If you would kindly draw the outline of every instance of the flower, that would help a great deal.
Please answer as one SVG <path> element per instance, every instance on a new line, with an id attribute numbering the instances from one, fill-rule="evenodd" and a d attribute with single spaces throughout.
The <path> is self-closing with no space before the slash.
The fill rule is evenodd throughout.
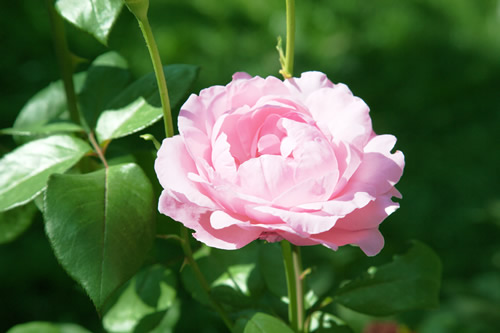
<path id="1" fill-rule="evenodd" d="M 403 174 L 404 156 L 400 151 L 391 153 L 396 141 L 393 135 L 376 135 L 373 130 L 368 106 L 359 98 L 354 96 L 346 85 L 333 83 L 321 72 L 305 72 L 300 77 L 282 81 L 274 77 L 252 77 L 245 73 L 236 73 L 227 86 L 215 86 L 202 90 L 199 95 L 191 95 L 181 109 L 178 121 L 180 135 L 165 139 L 158 153 L 155 169 L 163 190 L 159 200 L 159 211 L 195 230 L 194 237 L 209 246 L 224 249 L 238 249 L 258 238 L 272 242 L 286 239 L 297 246 L 321 244 L 335 250 L 340 246 L 348 244 L 358 245 L 367 255 L 375 255 L 383 248 L 384 240 L 378 229 L 379 224 L 400 206 L 391 197 L 402 197 L 394 186 Z"/>

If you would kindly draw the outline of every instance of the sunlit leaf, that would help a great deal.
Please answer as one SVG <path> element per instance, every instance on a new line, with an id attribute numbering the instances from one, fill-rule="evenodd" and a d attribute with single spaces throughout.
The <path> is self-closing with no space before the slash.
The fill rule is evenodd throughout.
<path id="1" fill-rule="evenodd" d="M 57 324 L 45 322 L 30 322 L 28 323 L 20 324 L 13 327 L 6 332 L 9 333 L 91 333 L 91 332 L 77 325 L 73 324 Z"/>
<path id="2" fill-rule="evenodd" d="M 162 118 L 163 114 L 155 76 L 153 72 L 139 79 L 130 85 L 107 106 L 105 111 L 100 116 L 97 123 L 96 133 L 100 142 L 125 136 L 141 130 L 153 124 Z M 171 65 L 163 67 L 169 91 L 169 97 L 172 109 L 181 103 L 183 98 L 189 90 L 197 75 L 198 67 L 191 65 Z"/>
<path id="3" fill-rule="evenodd" d="M 29 204 L 11 209 L 0 213 L 0 244 L 9 242 L 13 240 L 23 233 L 31 224 L 33 218 L 36 211 L 36 207 L 33 203 L 29 203 Z"/>
<path id="4" fill-rule="evenodd" d="M 310 332 L 319 333 L 353 333 L 353 331 L 348 325 L 339 318 L 329 313 L 324 312 L 320 311 L 316 311 L 311 314 L 309 329 Z"/>
<path id="5" fill-rule="evenodd" d="M 159 265 L 155 265 L 142 270 L 130 281 L 124 286 L 116 300 L 106 312 L 103 318 L 103 326 L 109 332 L 125 333 L 126 332 L 135 332 L 135 329 L 141 321 L 146 322 L 151 326 L 157 326 L 165 315 L 166 310 L 172 306 L 176 296 L 176 281 L 175 276 L 172 271 Z"/>
<path id="6" fill-rule="evenodd" d="M 356 311 L 367 314 L 385 316 L 409 310 L 436 307 L 439 302 L 439 294 L 441 275 L 441 264 L 438 256 L 427 246 L 419 242 L 414 242 L 409 251 L 401 256 L 396 256 L 391 263 L 378 267 L 372 267 L 358 279 L 348 282 L 337 291 L 334 301 Z"/>
<path id="7" fill-rule="evenodd" d="M 249 318 L 241 318 L 237 321 L 235 331 L 239 333 L 293 333 L 294 331 L 289 327 L 285 323 L 279 319 L 265 313 L 258 312 Z"/>
<path id="8" fill-rule="evenodd" d="M 123 0 L 57 0 L 56 7 L 60 14 L 67 20 L 79 28 L 91 34 L 98 40 L 105 45 L 107 44 L 108 37 L 115 22 L 123 6 Z"/>
<path id="9" fill-rule="evenodd" d="M 55 134 L 63 133 L 78 132 L 83 132 L 84 130 L 82 127 L 76 124 L 68 122 L 58 122 L 44 125 L 21 129 L 13 128 L 6 128 L 0 130 L 0 134 L 8 135 L 21 136 L 39 136 Z"/>
<path id="10" fill-rule="evenodd" d="M 204 247 L 201 252 L 197 253 L 197 261 L 200 268 L 211 288 L 211 293 L 218 301 L 236 308 L 244 308 L 250 306 L 262 292 L 264 285 L 257 266 L 258 244 L 253 243 L 237 251 L 226 251 Z M 183 270 L 182 275 L 182 280 L 185 286 L 195 299 L 206 304 L 210 304 L 203 291 L 190 266 L 186 266 Z"/>
<path id="11" fill-rule="evenodd" d="M 0 211 L 4 211 L 26 203 L 31 200 L 45 188 L 48 179 L 51 174 L 64 172 L 70 168 L 79 161 L 84 154 L 90 150 L 90 146 L 85 142 L 79 139 L 66 135 L 56 135 L 30 142 L 5 155 L 0 161 Z"/>
<path id="12" fill-rule="evenodd" d="M 45 210 L 46 232 L 58 260 L 71 276 L 82 285 L 98 309 L 102 308 L 112 293 L 131 278 L 140 267 L 154 240 L 155 228 L 154 229 L 155 203 L 150 181 L 144 174 L 141 168 L 134 164 L 124 164 L 111 167 L 87 174 L 54 175 L 50 178 L 45 195 Z"/>

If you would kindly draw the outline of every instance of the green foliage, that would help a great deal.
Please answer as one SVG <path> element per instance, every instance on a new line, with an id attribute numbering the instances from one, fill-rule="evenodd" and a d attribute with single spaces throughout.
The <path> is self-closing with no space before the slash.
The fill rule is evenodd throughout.
<path id="1" fill-rule="evenodd" d="M 29 323 L 21 324 L 11 328 L 7 333 L 90 333 L 89 331 L 77 325 L 71 324 L 56 324 L 44 322 L 31 322 Z"/>
<path id="2" fill-rule="evenodd" d="M 86 79 L 82 88 L 78 95 L 81 115 L 88 130 L 94 129 L 99 115 L 105 108 L 110 101 L 118 94 L 122 92 L 131 79 L 126 60 L 116 52 L 108 52 L 96 58 L 86 72 L 87 72 Z"/>
<path id="3" fill-rule="evenodd" d="M 24 204 L 30 201 L 42 191 L 46 186 L 47 181 L 50 175 L 66 171 L 78 162 L 90 149 L 89 145 L 82 140 L 66 135 L 56 135 L 33 141 L 21 146 L 10 153 L 5 155 L 0 161 L 0 211 L 4 211 Z"/>
<path id="4" fill-rule="evenodd" d="M 439 303 L 439 291 L 441 279 L 441 264 L 438 256 L 427 246 L 419 242 L 415 242 L 406 254 L 395 257 L 393 262 L 379 267 L 372 267 L 358 279 L 351 281 L 340 287 L 335 296 L 334 301 L 361 313 L 380 316 L 385 316 L 409 310 L 437 307 Z"/>
<path id="5" fill-rule="evenodd" d="M 256 264 L 259 250 L 257 243 L 253 243 L 237 251 L 226 251 L 204 247 L 199 250 L 195 256 L 201 271 L 207 280 L 211 289 L 211 295 L 218 301 L 232 309 L 240 309 L 251 308 L 258 300 L 263 290 L 264 284 L 258 268 Z M 195 299 L 205 304 L 211 304 L 195 276 L 191 267 L 187 265 L 182 272 L 182 281 L 187 289 Z"/>
<path id="6" fill-rule="evenodd" d="M 153 265 L 144 269 L 137 274 L 121 289 L 116 298 L 105 312 L 103 319 L 103 326 L 109 332 L 114 333 L 137 332 L 136 328 L 147 326 L 151 329 L 160 327 L 166 329 L 166 324 L 161 322 L 167 312 L 173 306 L 176 299 L 176 278 L 173 272 L 170 270 L 158 265 Z M 172 327 L 175 321 L 167 326 Z"/>
<path id="7" fill-rule="evenodd" d="M 117 19 L 123 5 L 122 0 L 57 0 L 56 7 L 60 14 L 67 20 L 79 28 L 93 35 L 97 40 L 106 45 L 112 27 Z"/>
<path id="8" fill-rule="evenodd" d="M 280 333 L 293 333 L 293 330 L 290 328 L 280 320 L 268 314 L 259 312 L 254 314 L 253 316 L 247 319 L 243 318 L 239 319 L 236 325 L 235 331 L 239 333 L 269 333 L 273 332 Z"/>
<path id="9" fill-rule="evenodd" d="M 104 306 L 113 292 L 130 278 L 140 267 L 152 244 L 155 235 L 154 218 L 154 198 L 150 181 L 136 164 L 124 164 L 81 175 L 53 175 L 49 181 L 45 196 L 45 206 L 44 215 L 46 223 L 46 231 L 56 256 L 61 264 L 83 287 L 99 310 Z"/>
<path id="10" fill-rule="evenodd" d="M 32 221 L 34 215 L 36 211 L 36 208 L 34 204 L 30 203 L 25 206 L 16 207 L 6 211 L 0 212 L 0 244 L 6 243 L 13 240 L 23 233 L 30 225 Z"/>
<path id="11" fill-rule="evenodd" d="M 398 187 L 405 196 L 400 210 L 381 226 L 387 246 L 377 258 L 364 258 L 356 248 L 345 247 L 336 252 L 321 247 L 303 248 L 304 262 L 310 273 L 305 275 L 310 332 L 361 332 L 365 323 L 373 319 L 337 305 L 342 304 L 358 311 L 380 315 L 436 303 L 439 265 L 427 247 L 419 244 L 389 264 L 383 265 L 408 238 L 422 239 L 439 253 L 443 260 L 443 286 L 440 309 L 429 311 L 411 311 L 391 317 L 418 332 L 475 332 L 496 333 L 500 316 L 498 288 L 500 261 L 500 210 L 497 186 L 499 158 L 494 144 L 497 138 L 500 43 L 498 37 L 497 1 L 440 0 L 370 1 L 319 0 L 310 2 L 297 2 L 296 74 L 306 70 L 322 70 L 335 82 L 344 82 L 371 107 L 376 133 L 393 132 L 408 159 L 405 175 Z M 150 60 L 133 16 L 121 11 L 122 1 L 58 0 L 56 6 L 67 22 L 69 46 L 76 55 L 91 59 L 87 63 L 78 65 L 74 80 L 83 125 L 71 123 L 61 81 L 50 82 L 58 78 L 43 2 L 32 2 L 28 7 L 17 2 L 4 10 L 1 29 L 9 32 L 1 42 L 6 51 L 2 56 L 0 140 L 1 167 L 13 152 L 30 147 L 6 170 L 0 168 L 0 206 L 7 210 L 0 213 L 0 267 L 8 267 L 0 282 L 10 287 L 2 291 L 0 332 L 16 324 L 32 320 L 48 320 L 55 324 L 36 322 L 14 326 L 7 333 L 82 333 L 88 330 L 60 322 L 74 321 L 97 333 L 105 330 L 119 333 L 121 325 L 133 333 L 198 332 L 224 332 L 215 314 L 192 299 L 209 304 L 189 265 L 181 270 L 184 256 L 175 241 L 163 241 L 147 258 L 142 271 L 137 272 L 147 249 L 129 255 L 123 242 L 117 245 L 116 265 L 133 264 L 114 286 L 107 284 L 102 318 L 84 311 L 92 305 L 69 278 L 64 279 L 61 267 L 39 257 L 47 241 L 37 228 L 42 225 L 32 203 L 23 205 L 34 197 L 40 211 L 43 207 L 43 190 L 51 173 L 57 196 L 50 201 L 81 214 L 58 225 L 58 259 L 73 277 L 80 264 L 78 253 L 94 265 L 99 259 L 100 243 L 85 242 L 99 227 L 77 228 L 98 212 L 74 205 L 82 200 L 103 209 L 102 188 L 106 173 L 99 161 L 88 154 L 90 147 L 83 139 L 94 130 L 109 165 L 126 160 L 136 160 L 148 177 L 141 180 L 157 186 L 150 159 L 155 153 L 151 144 L 142 146 L 134 134 L 161 119 L 153 74 L 142 86 L 135 79 L 151 71 Z M 284 1 L 209 0 L 189 2 L 152 2 L 150 18 L 164 61 L 198 64 L 203 69 L 194 91 L 216 84 L 226 84 L 235 71 L 245 71 L 253 75 L 277 75 L 276 35 L 284 35 Z M 258 242 L 238 252 L 200 249 L 196 257 L 213 290 L 213 295 L 235 319 L 239 333 L 273 325 L 271 332 L 286 329 L 286 288 L 279 246 Z M 26 180 L 40 186 L 19 185 L 11 175 L 37 166 L 47 157 L 37 142 L 55 137 L 69 138 L 85 148 L 74 153 L 74 162 L 54 166 Z M 193 67 L 170 78 L 165 66 L 170 97 L 181 105 L 196 75 Z M 117 213 L 135 207 L 124 187 L 115 184 L 120 192 Z M 71 193 L 73 184 L 88 181 L 97 187 L 78 194 Z M 114 234 L 120 242 L 130 232 L 115 219 Z M 176 223 L 164 222 L 169 234 L 178 232 Z M 158 125 L 147 129 L 160 140 Z M 156 205 L 157 188 L 149 207 Z M 68 266 L 59 258 L 62 254 L 67 256 Z M 376 267 L 354 279 L 372 265 Z M 380 304 L 388 298 L 393 304 Z M 124 220 L 132 223 L 128 213 Z"/>
<path id="12" fill-rule="evenodd" d="M 97 136 L 100 142 L 118 138 L 135 133 L 153 124 L 163 117 L 155 75 L 151 73 L 139 79 L 131 84 L 126 88 L 112 100 L 99 117 L 96 130 Z M 170 86 L 169 91 L 169 97 L 173 108 L 177 107 L 185 96 L 197 76 L 198 67 L 190 65 L 170 65 L 164 67 L 164 71 L 167 82 Z"/>
<path id="13" fill-rule="evenodd" d="M 22 137 L 15 137 L 18 143 L 24 143 L 44 135 L 42 134 L 52 134 L 61 131 L 61 126 L 80 127 L 76 124 L 68 125 L 69 116 L 69 112 L 67 108 L 63 84 L 61 79 L 48 85 L 37 93 L 26 103 L 17 116 L 12 129 L 1 130 L 3 134 L 11 134 Z M 76 92 L 80 93 L 87 76 L 86 72 L 74 74 L 73 79 Z M 34 136 L 25 136 L 29 134 Z"/>

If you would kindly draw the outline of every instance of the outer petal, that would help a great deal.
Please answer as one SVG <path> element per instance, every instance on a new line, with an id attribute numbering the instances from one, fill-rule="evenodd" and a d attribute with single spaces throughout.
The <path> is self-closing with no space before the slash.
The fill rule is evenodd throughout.
<path id="1" fill-rule="evenodd" d="M 285 81 L 285 84 L 290 91 L 293 96 L 298 94 L 306 97 L 313 92 L 322 88 L 333 88 L 334 84 L 329 80 L 325 74 L 320 72 L 315 71 L 311 71 L 302 73 L 300 78 L 293 78 Z"/>
<path id="2" fill-rule="evenodd" d="M 159 149 L 157 158 L 155 162 L 155 171 L 160 183 L 164 189 L 171 190 L 184 195 L 188 201 L 198 206 L 213 209 L 217 209 L 216 204 L 207 196 L 200 191 L 201 187 L 187 177 L 189 173 L 197 173 L 197 169 L 180 136 L 173 136 L 175 137 L 165 139 L 162 144 L 161 148 Z"/>
<path id="3" fill-rule="evenodd" d="M 400 204 L 392 202 L 391 198 L 391 194 L 376 199 L 363 208 L 354 211 L 343 218 L 338 220 L 335 226 L 329 231 L 319 234 L 310 236 L 315 240 L 324 244 L 330 247 L 333 245 L 340 246 L 347 244 L 357 244 L 366 254 L 371 256 L 377 254 L 382 248 L 384 244 L 383 238 L 378 229 L 379 224 L 388 216 L 398 208 Z"/>
<path id="4" fill-rule="evenodd" d="M 168 190 L 164 190 L 160 196 L 159 207 L 159 211 L 164 214 L 169 216 L 175 220 L 182 222 L 187 227 L 195 230 L 193 237 L 211 247 L 223 249 L 237 249 L 246 245 L 259 237 L 261 231 L 258 227 L 253 230 L 244 230 L 236 225 L 231 225 L 227 227 L 219 229 L 215 229 L 211 226 L 210 217 L 214 212 L 204 207 L 201 207 L 189 201 L 183 194 Z"/>
<path id="5" fill-rule="evenodd" d="M 402 175 L 404 166 L 404 155 L 399 150 L 393 154 L 390 152 L 396 142 L 396 138 L 391 135 L 379 135 L 372 138 L 366 146 L 364 150 L 363 160 L 361 164 L 350 180 L 349 184 L 352 188 L 351 191 L 364 191 L 376 196 L 386 193 L 397 183 Z"/>

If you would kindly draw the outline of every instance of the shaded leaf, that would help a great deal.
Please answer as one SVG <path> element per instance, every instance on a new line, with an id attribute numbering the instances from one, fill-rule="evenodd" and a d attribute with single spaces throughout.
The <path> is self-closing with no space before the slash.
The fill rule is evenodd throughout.
<path id="1" fill-rule="evenodd" d="M 44 215 L 46 223 L 46 232 L 58 260 L 71 276 L 81 284 L 99 311 L 114 291 L 130 279 L 140 267 L 154 240 L 155 230 L 154 226 L 155 206 L 151 183 L 140 167 L 134 164 L 124 164 L 111 167 L 87 174 L 54 175 L 50 178 L 45 195 L 45 206 Z"/>
<path id="2" fill-rule="evenodd" d="M 31 322 L 17 325 L 8 330 L 7 333 L 91 333 L 91 332 L 77 325 L 73 324 L 56 324 L 45 322 Z"/>
<path id="3" fill-rule="evenodd" d="M 376 268 L 372 267 L 358 279 L 347 283 L 338 290 L 335 296 L 335 301 L 349 308 L 362 313 L 382 316 L 389 315 L 409 310 L 436 307 L 439 302 L 439 293 L 441 274 L 441 264 L 438 256 L 427 246 L 419 242 L 414 242 L 409 251 L 403 255 L 394 257 L 393 262 Z"/>
<path id="4" fill-rule="evenodd" d="M 5 155 L 0 161 L 0 211 L 4 211 L 26 203 L 31 200 L 45 188 L 48 179 L 51 174 L 64 172 L 78 162 L 83 155 L 91 149 L 87 143 L 79 139 L 66 135 L 56 135 L 30 142 Z"/>
<path id="5" fill-rule="evenodd" d="M 142 322 L 147 322 L 148 327 L 154 327 L 158 325 L 165 315 L 167 309 L 171 308 L 176 296 L 176 281 L 175 276 L 172 271 L 159 265 L 154 265 L 144 269 L 134 276 L 122 289 L 116 300 L 106 312 L 103 318 L 103 326 L 109 332 L 135 332 L 135 328 Z"/>
<path id="6" fill-rule="evenodd" d="M 128 85 L 131 80 L 131 73 L 127 70 L 128 66 L 126 60 L 116 52 L 108 52 L 101 55 L 94 60 L 88 70 L 86 79 L 78 97 L 80 106 L 80 111 L 89 130 L 94 130 L 98 117 L 108 103 L 121 93 L 124 88 Z"/>
<path id="7" fill-rule="evenodd" d="M 6 243 L 11 241 L 15 239 L 20 235 L 31 225 L 34 215 L 36 212 L 36 207 L 33 203 L 29 203 L 29 204 L 11 209 L 0 213 L 0 244 Z"/>
<path id="8" fill-rule="evenodd" d="M 102 113 L 97 122 L 96 134 L 100 142 L 125 136 L 139 131 L 153 124 L 162 118 L 163 115 L 160 98 L 154 73 L 150 73 L 134 82 L 130 85 L 106 107 L 106 110 Z M 169 97 L 172 108 L 175 108 L 182 100 L 189 90 L 197 75 L 198 71 L 198 67 L 191 65 L 180 65 L 171 65 L 163 67 L 169 91 Z"/>
<path id="9" fill-rule="evenodd" d="M 13 130 L 24 132 L 30 132 L 36 129 L 42 128 L 52 123 L 57 123 L 63 121 L 69 121 L 70 118 L 66 103 L 66 99 L 62 81 L 60 80 L 51 83 L 34 95 L 24 106 L 19 113 L 13 125 Z M 86 71 L 74 75 L 73 79 L 76 93 L 80 92 L 87 75 Z M 16 142 L 23 143 L 37 138 L 21 136 L 23 137 L 15 137 Z"/>
<path id="10" fill-rule="evenodd" d="M 263 277 L 268 290 L 280 298 L 288 296 L 286 277 L 283 260 L 281 249 L 279 243 L 266 243 L 261 245 L 258 258 L 259 268 Z"/>
<path id="11" fill-rule="evenodd" d="M 56 8 L 64 18 L 82 30 L 87 32 L 92 35 L 103 44 L 107 46 L 107 40 L 113 26 L 123 6 L 122 0 L 57 0 L 56 4 Z"/>

